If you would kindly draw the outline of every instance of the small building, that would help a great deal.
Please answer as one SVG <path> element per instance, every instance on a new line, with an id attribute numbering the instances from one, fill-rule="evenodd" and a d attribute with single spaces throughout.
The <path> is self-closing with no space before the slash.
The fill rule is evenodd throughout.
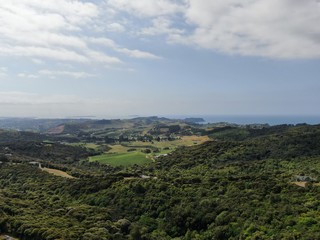
<path id="1" fill-rule="evenodd" d="M 141 175 L 140 177 L 143 179 L 150 179 L 152 177 L 145 175 Z"/>
<path id="2" fill-rule="evenodd" d="M 42 163 L 33 161 L 28 163 L 31 165 L 38 166 L 40 168 L 42 168 L 41 164 Z"/>
<path id="3" fill-rule="evenodd" d="M 30 165 L 39 165 L 39 162 L 36 162 L 32 161 L 34 162 L 29 162 Z"/>
<path id="4" fill-rule="evenodd" d="M 300 182 L 315 182 L 316 180 L 317 179 L 310 177 L 312 176 L 297 175 L 295 176 L 293 181 Z"/>
<path id="5" fill-rule="evenodd" d="M 165 157 L 169 155 L 167 154 L 161 154 L 157 156 L 156 157 L 156 158 Z"/>
<path id="6" fill-rule="evenodd" d="M 301 175 L 297 175 L 293 177 L 291 183 L 301 187 L 306 187 L 311 185 L 318 180 L 316 180 L 316 179 L 310 176 Z"/>

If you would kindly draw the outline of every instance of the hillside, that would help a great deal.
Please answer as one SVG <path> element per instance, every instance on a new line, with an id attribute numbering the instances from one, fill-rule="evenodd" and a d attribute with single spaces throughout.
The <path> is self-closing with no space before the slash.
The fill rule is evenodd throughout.
<path id="1" fill-rule="evenodd" d="M 220 136 L 200 145 L 188 147 L 180 147 L 170 154 L 156 158 L 153 162 L 146 165 L 125 167 L 113 167 L 85 161 L 86 157 L 96 153 L 77 146 L 65 146 L 55 143 L 51 145 L 36 145 L 29 143 L 28 147 L 3 145 L 4 149 L 9 146 L 13 155 L 17 154 L 15 161 L 21 160 L 15 164 L 3 161 L 0 165 L 0 231 L 24 239 L 183 239 L 320 239 L 320 213 L 319 206 L 320 187 L 318 182 L 320 178 L 320 126 L 301 125 L 297 126 L 285 125 L 259 129 L 233 128 L 234 136 L 230 132 L 230 128 L 218 130 Z M 65 171 L 77 178 L 69 179 L 49 174 L 23 160 L 37 157 L 42 162 Z M 237 131 L 245 131 L 246 135 L 240 139 Z M 79 154 L 73 158 L 68 158 L 68 152 Z M 295 184 L 299 181 L 307 184 Z"/>

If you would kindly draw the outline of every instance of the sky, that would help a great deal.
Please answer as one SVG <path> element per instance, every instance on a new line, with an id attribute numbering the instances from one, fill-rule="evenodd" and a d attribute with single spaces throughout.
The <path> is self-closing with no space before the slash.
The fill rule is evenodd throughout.
<path id="1" fill-rule="evenodd" d="M 9 0 L 0 0 L 0 117 L 73 117 L 77 116 L 114 117 L 165 115 L 319 115 L 320 97 L 320 0 L 119 0 Z"/>

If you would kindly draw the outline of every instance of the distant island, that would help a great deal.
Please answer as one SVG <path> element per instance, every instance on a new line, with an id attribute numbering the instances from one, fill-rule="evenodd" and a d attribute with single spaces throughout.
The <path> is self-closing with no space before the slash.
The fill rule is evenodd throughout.
<path id="1" fill-rule="evenodd" d="M 202 123 L 206 121 L 202 118 L 185 118 L 184 121 L 188 123 Z"/>

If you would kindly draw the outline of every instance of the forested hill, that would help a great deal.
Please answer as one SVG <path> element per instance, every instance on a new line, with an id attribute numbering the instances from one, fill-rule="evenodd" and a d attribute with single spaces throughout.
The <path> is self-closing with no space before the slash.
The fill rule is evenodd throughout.
<path id="1" fill-rule="evenodd" d="M 76 161 L 72 166 L 75 172 L 81 165 L 81 171 L 86 171 L 84 167 L 90 168 L 90 172 L 73 179 L 67 179 L 51 175 L 35 167 L 24 163 L 14 164 L 4 163 L 0 164 L 0 233 L 10 234 L 23 239 L 51 240 L 56 239 L 106 240 L 110 239 L 159 240 L 179 239 L 183 240 L 236 239 L 320 239 L 320 126 L 305 126 L 280 126 L 263 129 L 248 130 L 244 128 L 220 130 L 212 133 L 216 138 L 201 145 L 181 148 L 166 156 L 155 158 L 155 162 L 148 165 L 125 168 L 111 168 L 97 174 L 92 173 L 100 168 L 99 164 Z"/>
<path id="2" fill-rule="evenodd" d="M 282 125 L 268 128 L 258 129 L 248 129 L 248 134 L 243 140 L 239 141 L 237 132 L 243 132 L 243 129 L 235 128 L 232 131 L 235 135 L 230 134 L 230 127 L 219 131 L 219 138 L 213 140 L 197 146 L 191 147 L 184 147 L 179 149 L 173 153 L 169 157 L 163 158 L 161 166 L 166 168 L 174 166 L 179 166 L 185 168 L 193 167 L 200 164 L 204 164 L 210 166 L 214 166 L 218 162 L 243 161 L 269 159 L 288 160 L 294 158 L 305 156 L 316 156 L 320 155 L 320 125 L 314 126 L 308 125 L 296 126 Z"/>

